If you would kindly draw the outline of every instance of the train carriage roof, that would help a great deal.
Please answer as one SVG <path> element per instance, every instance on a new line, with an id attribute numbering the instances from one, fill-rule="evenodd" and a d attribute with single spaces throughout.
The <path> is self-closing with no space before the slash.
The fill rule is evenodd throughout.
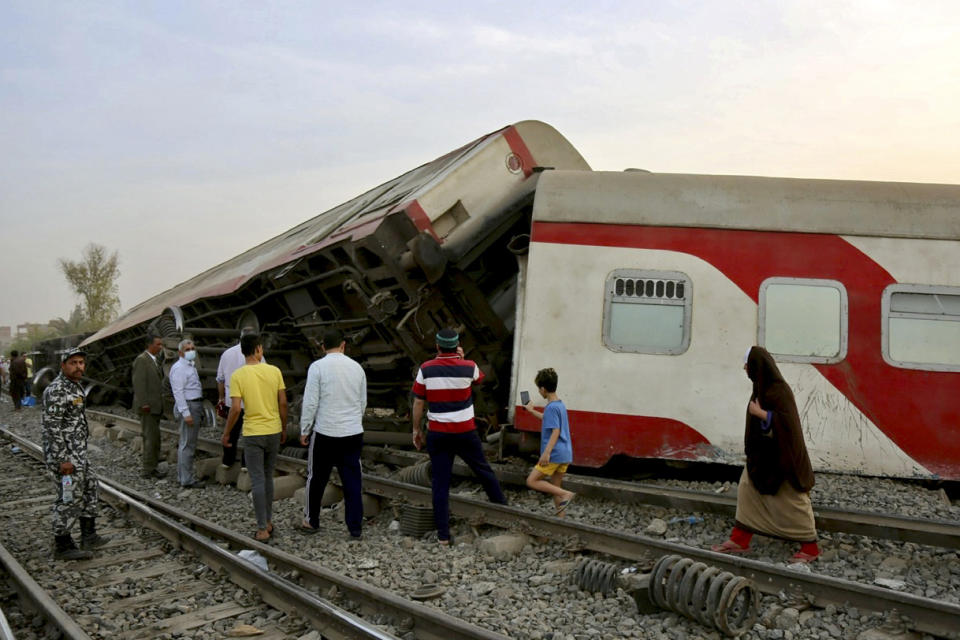
<path id="1" fill-rule="evenodd" d="M 420 200 L 461 185 L 464 179 L 458 175 L 463 169 L 474 170 L 478 158 L 499 139 L 510 137 L 519 143 L 531 163 L 567 168 L 590 169 L 577 150 L 552 126 L 536 120 L 527 120 L 496 130 L 318 215 L 297 226 L 134 306 L 116 320 L 82 342 L 87 345 L 160 316 L 169 306 L 183 306 L 202 298 L 222 296 L 232 293 L 257 276 L 301 259 L 334 242 L 355 239 L 371 232 L 384 217 Z M 502 155 L 483 159 L 496 162 L 501 169 L 505 164 Z M 526 167 L 520 177 L 529 176 L 533 167 Z M 531 180 L 525 188 L 532 191 L 535 181 Z"/>
<path id="2" fill-rule="evenodd" d="M 602 172 L 552 171 L 544 174 L 538 183 L 533 215 L 536 221 L 746 229 L 871 236 L 960 240 L 960 185 L 710 175 L 660 174 L 641 171 Z"/>

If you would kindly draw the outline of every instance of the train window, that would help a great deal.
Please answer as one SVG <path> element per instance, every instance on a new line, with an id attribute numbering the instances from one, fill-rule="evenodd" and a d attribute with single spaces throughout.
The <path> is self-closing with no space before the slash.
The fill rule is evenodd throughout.
<path id="1" fill-rule="evenodd" d="M 606 279 L 603 333 L 604 346 L 613 351 L 622 352 L 677 355 L 685 352 L 689 348 L 692 300 L 692 290 L 689 277 L 680 272 L 621 269 L 611 273 Z"/>
<path id="2" fill-rule="evenodd" d="M 960 288 L 955 287 L 900 284 L 887 286 L 884 292 L 882 302 L 882 348 L 884 360 L 893 366 L 905 368 L 940 371 L 960 371 Z"/>
<path id="3" fill-rule="evenodd" d="M 846 289 L 840 282 L 832 280 L 785 278 L 770 278 L 761 283 L 759 310 L 759 342 L 779 361 L 813 363 L 836 363 L 845 359 L 847 348 L 847 323 L 848 309 Z"/>

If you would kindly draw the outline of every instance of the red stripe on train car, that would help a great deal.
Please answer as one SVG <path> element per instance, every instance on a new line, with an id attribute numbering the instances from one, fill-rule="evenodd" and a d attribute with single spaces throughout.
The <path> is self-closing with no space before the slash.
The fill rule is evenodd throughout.
<path id="1" fill-rule="evenodd" d="M 440 244 L 444 241 L 436 234 L 428 215 L 416 199 L 405 206 L 404 210 L 408 216 L 413 222 L 417 229 L 421 231 L 428 231 Z"/>
<path id="2" fill-rule="evenodd" d="M 581 466 L 600 467 L 614 455 L 623 454 L 639 458 L 663 458 L 689 460 L 714 459 L 713 448 L 705 437 L 696 430 L 682 422 L 668 418 L 613 414 L 568 409 L 575 464 Z M 516 428 L 525 431 L 539 431 L 541 422 L 518 405 L 515 412 Z"/>
<path id="3" fill-rule="evenodd" d="M 770 277 L 836 279 L 846 287 L 848 298 L 848 353 L 844 361 L 831 365 L 812 365 L 841 393 L 915 461 L 942 477 L 960 478 L 960 438 L 956 438 L 956 425 L 960 424 L 960 398 L 955 390 L 960 374 L 907 369 L 889 366 L 883 359 L 881 348 L 881 304 L 883 288 L 896 282 L 885 269 L 840 236 L 823 234 L 597 224 L 534 222 L 532 232 L 532 242 L 666 250 L 691 254 L 713 265 L 756 302 L 761 282 Z"/>
<path id="4" fill-rule="evenodd" d="M 503 132 L 503 136 L 513 153 L 519 158 L 524 176 L 528 177 L 533 173 L 533 168 L 536 164 L 531 152 L 514 126 L 509 126 Z"/>

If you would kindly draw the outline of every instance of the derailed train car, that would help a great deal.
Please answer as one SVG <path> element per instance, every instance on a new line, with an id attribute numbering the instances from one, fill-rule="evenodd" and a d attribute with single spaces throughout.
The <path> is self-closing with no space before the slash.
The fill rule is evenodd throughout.
<path id="1" fill-rule="evenodd" d="M 489 426 L 504 419 L 534 442 L 540 425 L 514 406 L 541 366 L 557 368 L 571 417 L 576 465 L 601 466 L 616 455 L 740 464 L 748 382 L 740 368 L 746 347 L 758 343 L 772 351 L 795 392 L 814 466 L 819 470 L 903 477 L 960 479 L 960 207 L 960 186 L 592 171 L 576 150 L 550 126 L 530 120 L 498 130 L 319 216 L 136 307 L 88 340 L 93 402 L 129 394 L 130 366 L 148 330 L 164 335 L 169 357 L 182 336 L 193 336 L 201 356 L 201 374 L 212 395 L 217 357 L 250 324 L 263 333 L 268 360 L 281 367 L 295 404 L 322 329 L 333 324 L 347 331 L 349 350 L 368 374 L 372 426 L 406 430 L 410 386 L 417 364 L 432 353 L 434 332 L 447 325 L 461 328 L 468 356 L 477 361 L 489 379 L 476 395 L 478 413 Z"/>
<path id="2" fill-rule="evenodd" d="M 281 367 L 295 405 L 310 362 L 318 355 L 318 338 L 326 326 L 335 325 L 347 333 L 351 354 L 367 370 L 370 406 L 378 408 L 387 428 L 406 414 L 410 384 L 418 363 L 432 353 L 435 331 L 445 326 L 462 327 L 467 351 L 492 378 L 478 401 L 480 414 L 494 416 L 507 404 L 518 264 L 510 242 L 528 233 L 534 187 L 542 167 L 590 170 L 580 154 L 553 128 L 538 121 L 526 121 L 498 130 L 371 190 L 138 305 L 82 343 L 90 350 L 88 376 L 97 383 L 90 390 L 92 403 L 128 399 L 132 361 L 142 351 L 144 335 L 152 331 L 164 337 L 167 366 L 175 359 L 177 341 L 188 335 L 198 344 L 201 377 L 215 399 L 215 373 L 220 352 L 236 342 L 241 327 L 253 326 L 263 334 L 268 361 Z"/>
<path id="3" fill-rule="evenodd" d="M 530 388 L 538 367 L 557 368 L 571 421 L 576 463 L 597 466 L 617 455 L 742 464 L 744 417 L 751 384 L 741 369 L 746 348 L 756 343 L 768 348 L 794 391 L 814 469 L 883 476 L 960 479 L 960 186 L 945 185 L 726 176 L 556 171 L 543 174 L 537 186 L 517 352 L 518 389 Z M 518 428 L 534 431 L 540 428 L 525 411 L 516 411 Z"/>

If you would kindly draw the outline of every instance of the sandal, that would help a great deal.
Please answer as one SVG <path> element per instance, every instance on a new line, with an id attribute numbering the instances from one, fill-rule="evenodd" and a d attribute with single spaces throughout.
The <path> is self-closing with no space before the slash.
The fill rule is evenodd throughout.
<path id="1" fill-rule="evenodd" d="M 558 517 L 562 517 L 564 515 L 567 508 L 577 495 L 574 492 L 569 499 L 561 501 L 557 504 L 556 509 L 555 515 Z"/>
<path id="2" fill-rule="evenodd" d="M 303 522 L 295 528 L 300 533 L 306 535 L 311 535 L 315 534 L 319 532 L 319 528 L 312 527 L 309 523 Z"/>
<path id="3" fill-rule="evenodd" d="M 729 539 L 720 544 L 710 546 L 713 552 L 725 554 L 742 554 L 750 551 L 749 547 L 742 547 Z"/>
<path id="4" fill-rule="evenodd" d="M 787 560 L 788 563 L 793 564 L 808 564 L 814 561 L 818 558 L 820 554 L 809 554 L 802 551 L 799 551 Z"/>
<path id="5" fill-rule="evenodd" d="M 256 530 L 253 535 L 253 539 L 264 544 L 268 544 L 272 538 L 272 536 L 269 531 L 265 537 L 260 537 L 259 534 L 260 530 Z"/>

